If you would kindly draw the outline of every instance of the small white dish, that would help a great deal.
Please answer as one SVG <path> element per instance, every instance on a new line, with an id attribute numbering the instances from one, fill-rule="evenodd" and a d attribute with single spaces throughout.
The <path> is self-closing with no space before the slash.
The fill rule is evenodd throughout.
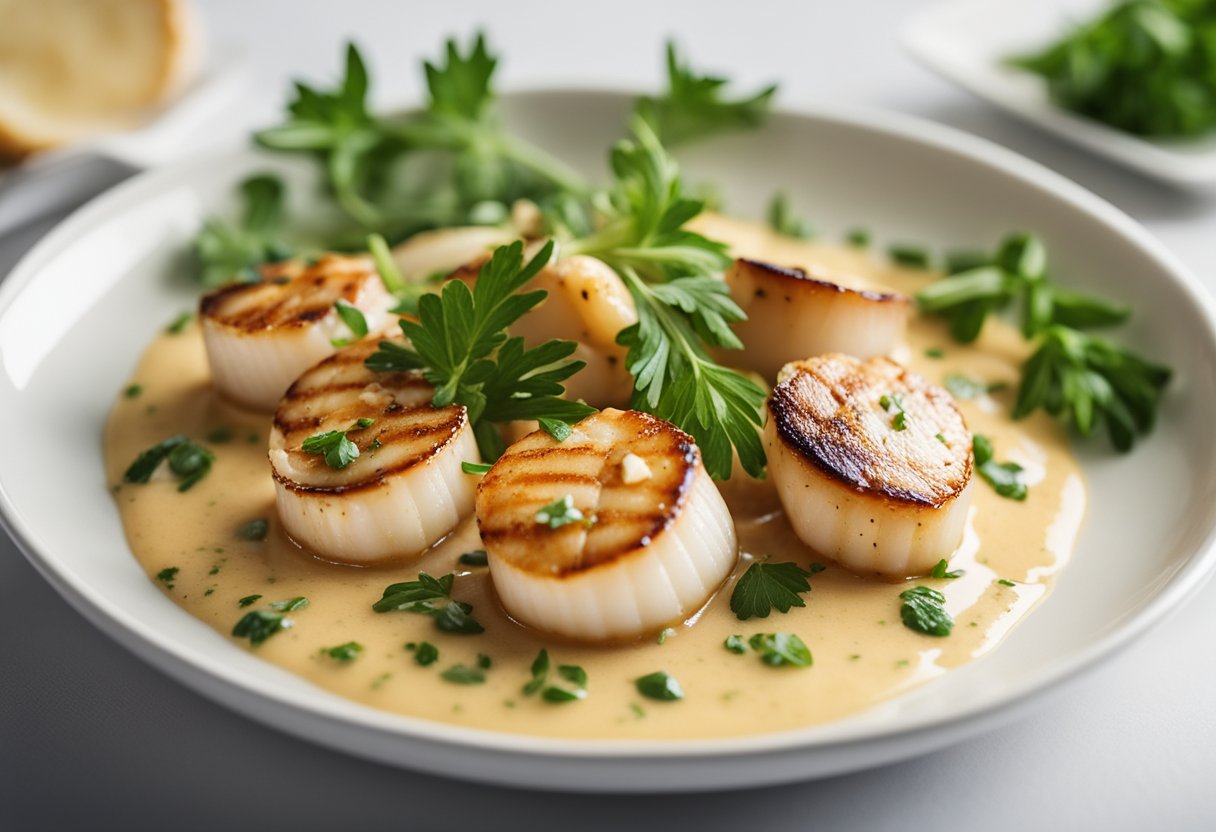
<path id="1" fill-rule="evenodd" d="M 1162 140 L 1142 138 L 1068 112 L 1051 102 L 1041 78 L 1003 63 L 1009 57 L 1038 51 L 1060 38 L 1078 24 L 1091 20 L 1111 5 L 1111 0 L 948 0 L 916 14 L 902 32 L 903 45 L 922 63 L 970 92 L 1046 130 L 1144 174 L 1179 187 L 1200 189 L 1216 186 L 1216 134 L 1194 139 Z"/>
<path id="2" fill-rule="evenodd" d="M 1093 505 L 1077 551 L 1051 596 L 989 656 L 849 719 L 818 727 L 734 739 L 667 742 L 561 740 L 471 729 L 385 713 L 341 698 L 265 662 L 178 608 L 149 580 L 130 553 L 103 472 L 100 435 L 108 409 L 152 335 L 195 301 L 197 289 L 183 276 L 183 250 L 205 216 L 233 211 L 232 184 L 254 171 L 272 169 L 287 179 L 295 217 L 309 208 L 316 183 L 310 166 L 243 146 L 138 176 L 78 211 L 36 246 L 0 288 L 0 409 L 9 438 L 0 444 L 0 519 L 34 565 L 82 614 L 129 649 L 196 690 L 252 718 L 349 753 L 438 774 L 544 789 L 627 791 L 706 790 L 781 783 L 845 772 L 928 752 L 1010 719 L 1053 688 L 1110 656 L 1190 595 L 1216 567 L 1216 436 L 1210 428 L 1216 400 L 1216 310 L 1197 282 L 1144 229 L 1109 204 L 1023 157 L 966 134 L 910 118 L 870 112 L 820 109 L 804 114 L 777 114 L 763 131 L 720 137 L 681 152 L 689 180 L 718 182 L 731 212 L 757 216 L 778 186 L 829 236 L 863 224 L 888 238 L 939 246 L 990 245 L 1011 228 L 1041 233 L 1056 273 L 1075 286 L 1114 296 L 1138 310 L 1125 338 L 1176 371 L 1157 430 L 1128 457 L 1096 449 L 1081 452 Z M 582 90 L 519 93 L 505 98 L 507 123 L 589 173 L 603 171 L 608 141 L 621 130 L 630 95 Z"/>

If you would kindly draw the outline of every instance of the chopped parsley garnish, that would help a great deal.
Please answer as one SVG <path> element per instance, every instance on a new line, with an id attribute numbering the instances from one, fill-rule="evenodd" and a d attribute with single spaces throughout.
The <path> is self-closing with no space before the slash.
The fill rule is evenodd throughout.
<path id="1" fill-rule="evenodd" d="M 310 604 L 309 599 L 303 596 L 296 596 L 296 597 L 273 602 L 270 605 L 273 609 L 284 612 L 293 612 L 304 608 Z"/>
<path id="2" fill-rule="evenodd" d="M 343 469 L 360 456 L 360 448 L 348 437 L 348 433 L 364 430 L 373 425 L 374 419 L 361 418 L 344 431 L 329 431 L 309 437 L 302 443 L 301 448 L 305 453 L 323 455 L 325 463 L 330 467 L 336 469 Z"/>
<path id="3" fill-rule="evenodd" d="M 973 451 L 976 470 L 985 481 L 989 483 L 1000 496 L 1019 501 L 1025 500 L 1027 495 L 1027 486 L 1023 477 L 1023 468 L 1016 463 L 1010 462 L 999 463 L 994 458 L 994 450 L 989 438 L 976 433 L 973 437 Z"/>
<path id="4" fill-rule="evenodd" d="M 134 383 L 124 389 L 123 393 L 124 397 L 131 399 L 139 397 L 143 391 L 142 385 Z"/>
<path id="5" fill-rule="evenodd" d="M 405 647 L 413 652 L 415 664 L 425 667 L 430 665 L 438 660 L 440 655 L 439 650 L 436 646 L 429 642 L 424 641 L 417 643 L 410 642 Z"/>
<path id="6" fill-rule="evenodd" d="M 907 415 L 902 404 L 902 396 L 899 394 L 892 394 L 886 394 L 880 397 L 879 404 L 882 409 L 891 415 L 891 425 L 894 430 L 899 431 L 907 430 Z"/>
<path id="7" fill-rule="evenodd" d="M 142 452 L 123 474 L 123 481 L 130 483 L 146 484 L 162 462 L 167 460 L 171 471 L 179 478 L 178 492 L 186 492 L 209 473 L 215 457 L 209 450 L 193 442 L 183 435 L 175 435 Z"/>
<path id="8" fill-rule="evenodd" d="M 723 646 L 729 651 L 738 654 L 742 654 L 746 652 L 747 648 L 746 644 L 742 636 L 738 634 L 733 634 L 724 639 Z"/>
<path id="9" fill-rule="evenodd" d="M 861 248 L 868 247 L 871 241 L 871 235 L 868 229 L 861 228 L 855 228 L 846 233 L 846 241 L 848 245 Z"/>
<path id="10" fill-rule="evenodd" d="M 658 701 L 675 701 L 683 699 L 685 694 L 680 684 L 674 677 L 663 671 L 658 671 L 635 679 L 635 687 L 640 694 L 650 699 Z"/>
<path id="11" fill-rule="evenodd" d="M 1012 587 L 1016 586 L 1015 582 L 1002 578 L 997 581 L 997 583 L 1003 586 Z"/>
<path id="12" fill-rule="evenodd" d="M 965 571 L 961 570 L 949 571 L 947 559 L 942 559 L 931 569 L 930 577 L 936 579 L 956 579 L 962 577 Z"/>
<path id="13" fill-rule="evenodd" d="M 363 651 L 363 646 L 356 642 L 352 641 L 341 645 L 327 648 L 322 648 L 321 653 L 336 661 L 343 663 L 349 663 L 355 660 Z"/>
<path id="14" fill-rule="evenodd" d="M 559 665 L 556 672 L 566 684 L 549 684 L 550 668 L 550 659 L 547 650 L 542 648 L 538 653 L 530 668 L 531 677 L 521 690 L 526 697 L 540 692 L 543 701 L 557 704 L 585 699 L 588 675 L 582 667 L 574 665 Z"/>
<path id="15" fill-rule="evenodd" d="M 791 211 L 788 194 L 783 191 L 774 194 L 769 204 L 767 219 L 769 225 L 772 230 L 781 235 L 797 239 L 810 239 L 814 233 L 804 220 L 794 216 Z"/>
<path id="16" fill-rule="evenodd" d="M 755 617 L 766 618 L 774 608 L 785 614 L 793 607 L 805 607 L 805 602 L 801 596 L 812 589 L 807 579 L 813 573 L 792 562 L 774 563 L 759 561 L 750 566 L 740 578 L 731 595 L 730 607 L 740 621 Z"/>
<path id="17" fill-rule="evenodd" d="M 206 441 L 216 444 L 221 444 L 229 442 L 234 438 L 235 434 L 233 430 L 226 426 L 219 426 L 209 431 L 204 437 Z"/>
<path id="18" fill-rule="evenodd" d="M 777 85 L 771 85 L 751 95 L 733 100 L 723 97 L 728 80 L 710 75 L 699 75 L 679 57 L 674 42 L 669 41 L 666 46 L 668 88 L 661 96 L 640 98 L 635 105 L 636 112 L 651 124 L 656 133 L 664 142 L 673 145 L 725 131 L 758 127 L 766 120 Z"/>
<path id="19" fill-rule="evenodd" d="M 474 475 L 484 475 L 493 467 L 492 464 L 484 463 L 478 463 L 463 461 L 461 465 L 463 473 Z"/>
<path id="20" fill-rule="evenodd" d="M 165 584 L 169 589 L 173 589 L 175 579 L 180 570 L 178 567 L 168 567 L 159 571 L 156 576 L 157 580 Z"/>
<path id="21" fill-rule="evenodd" d="M 922 634 L 938 637 L 944 637 L 950 635 L 954 622 L 944 607 L 945 595 L 927 586 L 916 586 L 899 593 L 902 603 L 900 611 L 901 619 L 906 627 Z"/>
<path id="22" fill-rule="evenodd" d="M 463 565 L 478 567 L 483 567 L 488 566 L 488 556 L 486 550 L 476 550 L 468 552 L 459 555 L 458 562 Z"/>
<path id="23" fill-rule="evenodd" d="M 336 347 L 345 346 L 366 336 L 370 332 L 364 313 L 358 308 L 339 298 L 335 303 L 335 310 L 341 320 L 351 332 L 352 339 L 334 339 L 331 343 Z"/>
<path id="24" fill-rule="evenodd" d="M 440 674 L 441 678 L 451 683 L 461 685 L 470 685 L 483 684 L 486 679 L 485 672 L 479 668 L 458 664 L 444 670 Z"/>
<path id="25" fill-rule="evenodd" d="M 893 244 L 888 249 L 888 255 L 892 261 L 902 266 L 919 269 L 928 269 L 932 263 L 929 253 L 922 247 L 903 244 Z"/>
<path id="26" fill-rule="evenodd" d="M 260 542 L 265 540 L 267 536 L 269 527 L 268 520 L 261 518 L 256 518 L 241 525 L 237 530 L 237 537 L 243 540 L 253 542 Z"/>
<path id="27" fill-rule="evenodd" d="M 483 459 L 497 460 L 506 446 L 495 425 L 520 419 L 535 419 L 557 439 L 568 436 L 569 424 L 595 412 L 593 407 L 561 398 L 563 381 L 584 367 L 586 362 L 568 360 L 578 345 L 573 341 L 550 340 L 528 349 L 521 336 L 508 337 L 504 330 L 547 297 L 543 290 L 519 292 L 552 258 L 554 246 L 552 240 L 525 266 L 521 242 L 498 248 L 482 268 L 472 291 L 463 281 L 449 280 L 440 294 L 425 294 L 419 299 L 417 320 L 402 318 L 400 325 L 411 346 L 385 340 L 364 363 L 374 371 L 420 370 L 435 387 L 432 403 L 439 408 L 457 404 L 465 405 Z"/>
<path id="28" fill-rule="evenodd" d="M 487 655 L 479 653 L 477 657 L 477 666 L 482 669 L 491 669 L 493 662 L 491 657 Z"/>
<path id="29" fill-rule="evenodd" d="M 594 524 L 594 519 L 586 517 L 581 510 L 574 506 L 572 495 L 568 494 L 536 511 L 534 519 L 537 524 L 545 525 L 552 529 L 557 529 L 567 525 L 578 523 L 587 526 Z"/>
<path id="30" fill-rule="evenodd" d="M 232 635 L 238 638 L 248 638 L 253 646 L 260 644 L 281 630 L 290 628 L 292 624 L 291 620 L 278 613 L 261 610 L 256 610 L 248 613 L 239 620 L 232 630 Z"/>
<path id="31" fill-rule="evenodd" d="M 259 279 L 257 268 L 266 263 L 286 259 L 292 253 L 278 238 L 283 218 L 284 185 L 278 177 L 267 174 L 257 174 L 241 182 L 239 190 L 244 206 L 240 223 L 235 225 L 213 217 L 208 219 L 193 241 L 193 249 L 198 268 L 199 281 L 206 287 L 215 287 L 237 280 L 252 282 Z"/>
<path id="32" fill-rule="evenodd" d="M 193 320 L 194 315 L 190 312 L 182 312 L 165 327 L 165 333 L 173 335 L 181 334 Z"/>
<path id="33" fill-rule="evenodd" d="M 450 573 L 438 579 L 424 572 L 413 581 L 390 584 L 383 592 L 382 598 L 373 605 L 373 610 L 379 613 L 401 611 L 432 616 L 437 628 L 445 632 L 460 634 L 476 634 L 484 631 L 484 627 L 470 616 L 474 607 L 466 603 L 455 601 L 450 598 L 455 575 Z"/>
<path id="34" fill-rule="evenodd" d="M 246 608 L 262 598 L 262 594 L 250 594 L 252 595 L 245 596 L 238 600 L 238 606 L 242 608 Z"/>
<path id="35" fill-rule="evenodd" d="M 776 667 L 786 665 L 798 667 L 809 667 L 812 663 L 812 654 L 804 642 L 796 635 L 788 633 L 757 633 L 749 639 L 748 644 L 758 654 L 761 661 L 768 665 Z"/>

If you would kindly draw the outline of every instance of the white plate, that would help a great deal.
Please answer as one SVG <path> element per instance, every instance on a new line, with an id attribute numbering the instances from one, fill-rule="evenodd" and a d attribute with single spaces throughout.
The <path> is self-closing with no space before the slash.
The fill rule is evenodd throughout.
<path id="1" fill-rule="evenodd" d="M 99 437 L 106 412 L 149 338 L 195 297 L 183 271 L 181 251 L 206 214 L 231 210 L 231 185 L 252 170 L 272 168 L 287 177 L 299 208 L 309 203 L 310 168 L 244 148 L 140 176 L 80 210 L 34 249 L 0 290 L 0 406 L 6 435 L 0 446 L 0 515 L 32 562 L 59 591 L 102 630 L 181 681 L 242 713 L 311 740 L 390 763 L 468 778 L 545 788 L 592 790 L 706 789 L 792 781 L 876 765 L 940 747 L 1009 718 L 1034 697 L 1110 655 L 1192 592 L 1216 561 L 1209 547 L 1216 522 L 1216 481 L 1211 416 L 1216 410 L 1216 315 L 1193 278 L 1138 225 L 1106 203 L 1028 160 L 973 137 L 911 119 L 879 114 L 820 110 L 806 115 L 779 114 L 764 131 L 709 141 L 683 154 L 691 180 L 716 180 L 735 213 L 757 214 L 777 184 L 829 235 L 863 223 L 886 237 L 942 245 L 989 245 L 1008 229 L 1027 228 L 1043 235 L 1058 275 L 1132 303 L 1140 313 L 1126 336 L 1178 370 L 1156 433 L 1127 458 L 1096 451 L 1083 459 L 1093 490 L 1092 510 L 1078 552 L 1051 597 L 988 658 L 851 719 L 825 726 L 749 738 L 690 742 L 566 741 L 472 730 L 383 713 L 339 698 L 262 661 L 186 614 L 154 587 L 128 552 L 102 469 Z M 510 121 L 587 171 L 602 170 L 604 148 L 622 123 L 629 97 L 616 93 L 538 92 L 507 97 Z"/>
<path id="2" fill-rule="evenodd" d="M 1038 76 L 1002 64 L 1007 57 L 1036 51 L 1057 40 L 1077 24 L 1088 21 L 1111 5 L 1111 0 L 949 0 L 917 14 L 903 32 L 903 43 L 915 57 L 937 72 L 971 92 L 1047 130 L 1145 174 L 1185 188 L 1216 186 L 1216 136 L 1179 140 L 1150 140 L 1120 131 L 1059 108 L 1049 100 L 1044 83 Z"/>

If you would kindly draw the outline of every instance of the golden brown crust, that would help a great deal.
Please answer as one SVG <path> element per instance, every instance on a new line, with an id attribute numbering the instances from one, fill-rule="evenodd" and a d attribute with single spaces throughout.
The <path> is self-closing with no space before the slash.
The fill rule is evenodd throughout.
<path id="1" fill-rule="evenodd" d="M 297 260 L 268 265 L 261 270 L 262 280 L 249 283 L 233 283 L 210 292 L 200 299 L 199 316 L 211 324 L 248 335 L 266 330 L 303 327 L 329 316 L 338 300 L 354 304 L 367 281 L 380 280 L 370 258 L 362 256 L 324 255 L 309 266 Z"/>
<path id="2" fill-rule="evenodd" d="M 747 258 L 737 258 L 731 267 L 735 272 L 734 277 L 744 276 L 755 284 L 754 293 L 756 298 L 767 298 L 772 292 L 829 294 L 838 295 L 843 298 L 906 305 L 909 299 L 900 293 L 853 289 L 829 280 L 827 274 L 811 274 L 800 268 L 786 267 Z M 728 275 L 728 282 L 732 282 Z"/>
<path id="3" fill-rule="evenodd" d="M 940 507 L 956 497 L 966 487 L 971 475 L 970 435 L 951 395 L 885 356 L 864 361 L 849 356 L 831 354 L 787 365 L 769 398 L 768 410 L 780 441 L 805 462 L 849 490 L 873 494 L 903 505 Z M 896 428 L 893 405 L 881 406 L 882 397 L 898 397 L 904 412 L 902 431 Z"/>
<path id="4" fill-rule="evenodd" d="M 477 514 L 483 542 L 497 557 L 524 572 L 547 577 L 567 577 L 608 565 L 645 547 L 680 516 L 701 467 L 699 450 L 690 436 L 657 417 L 634 411 L 605 410 L 578 423 L 574 436 L 560 443 L 538 430 L 509 448 L 478 485 Z M 553 529 L 534 518 L 539 509 L 569 494 L 586 517 L 595 517 L 590 527 L 576 523 Z M 652 473 L 644 482 L 627 485 L 622 480 L 621 461 L 628 452 L 643 457 Z"/>

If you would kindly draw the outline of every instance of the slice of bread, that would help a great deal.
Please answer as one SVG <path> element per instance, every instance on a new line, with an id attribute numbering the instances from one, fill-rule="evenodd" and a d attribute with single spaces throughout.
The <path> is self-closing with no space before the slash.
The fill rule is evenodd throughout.
<path id="1" fill-rule="evenodd" d="M 184 86 L 196 70 L 201 37 L 189 0 L 0 0 L 0 157 L 19 158 L 27 154 L 102 133 L 132 128 L 147 116 L 147 110 L 165 101 Z"/>

